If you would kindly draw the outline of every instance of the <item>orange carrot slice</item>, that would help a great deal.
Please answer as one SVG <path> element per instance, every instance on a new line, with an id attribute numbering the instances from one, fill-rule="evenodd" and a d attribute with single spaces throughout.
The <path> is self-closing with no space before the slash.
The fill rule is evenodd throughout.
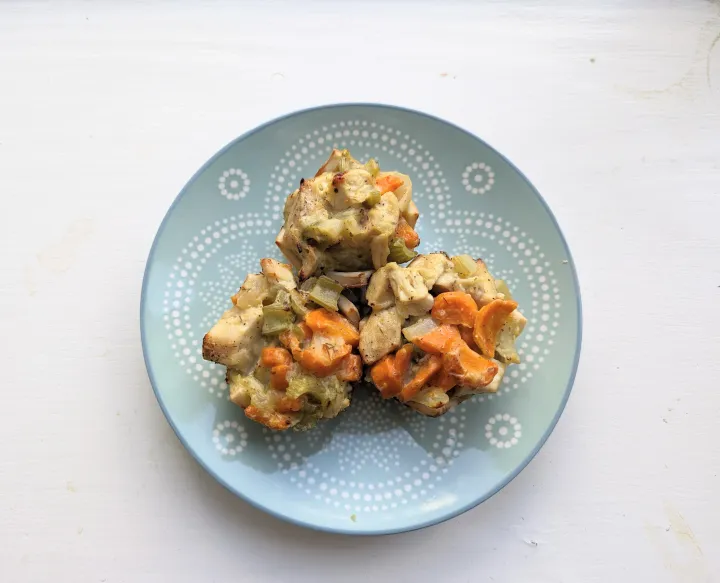
<path id="1" fill-rule="evenodd" d="M 473 328 L 460 327 L 459 329 L 462 340 L 473 350 L 477 352 L 481 352 L 480 351 L 475 342 L 473 334 Z"/>
<path id="2" fill-rule="evenodd" d="M 407 222 L 403 217 L 400 217 L 395 233 L 395 237 L 401 238 L 408 249 L 412 249 L 418 246 L 420 242 L 420 239 L 418 234 Z"/>
<path id="3" fill-rule="evenodd" d="M 292 362 L 292 358 L 289 352 L 285 348 L 268 346 L 262 349 L 260 361 L 261 366 L 269 368 L 279 365 L 290 365 Z"/>
<path id="4" fill-rule="evenodd" d="M 312 311 L 305 316 L 305 323 L 313 332 L 332 337 L 339 337 L 352 346 L 356 346 L 359 342 L 359 332 L 348 320 L 341 315 L 323 308 Z"/>
<path id="5" fill-rule="evenodd" d="M 289 364 L 280 364 L 273 366 L 270 370 L 270 383 L 273 388 L 279 390 L 286 390 L 289 384 L 287 376 L 290 371 L 291 367 Z"/>
<path id="6" fill-rule="evenodd" d="M 402 385 L 401 380 L 396 372 L 395 365 L 395 360 L 393 355 L 388 355 L 383 358 L 371 368 L 371 377 L 373 382 L 380 392 L 383 398 L 389 398 L 398 394 L 402 389 Z"/>
<path id="7" fill-rule="evenodd" d="M 290 427 L 292 422 L 290 416 L 274 412 L 265 412 L 252 405 L 245 408 L 245 415 L 249 418 L 262 424 L 272 429 L 279 430 L 284 430 Z"/>
<path id="8" fill-rule="evenodd" d="M 431 313 L 432 318 L 440 323 L 473 328 L 477 311 L 477 307 L 474 299 L 469 294 L 459 291 L 443 292 L 435 298 L 433 307 Z"/>
<path id="9" fill-rule="evenodd" d="M 394 354 L 388 355 L 371 368 L 371 377 L 376 386 L 379 390 L 383 398 L 389 398 L 398 395 L 401 391 L 403 387 L 404 378 L 410 366 L 413 350 L 413 344 L 405 344 Z"/>
<path id="10" fill-rule="evenodd" d="M 421 337 L 415 339 L 413 343 L 426 352 L 437 354 L 441 354 L 447 351 L 453 344 L 461 339 L 460 334 L 457 327 L 444 324 L 437 327 L 437 328 Z"/>
<path id="11" fill-rule="evenodd" d="M 420 362 L 420 366 L 412 380 L 404 385 L 400 394 L 401 401 L 407 401 L 417 394 L 420 390 L 430 379 L 434 375 L 441 369 L 443 360 L 440 356 L 433 354 L 429 354 Z"/>
<path id="12" fill-rule="evenodd" d="M 317 342 L 301 351 L 296 358 L 302 367 L 315 374 L 322 377 L 332 374 L 346 356 L 351 353 L 352 347 L 348 344 L 344 344 L 325 342 Z"/>
<path id="13" fill-rule="evenodd" d="M 401 383 L 405 374 L 408 370 L 410 366 L 413 350 L 413 345 L 408 343 L 402 346 L 395 354 L 395 367 Z"/>
<path id="14" fill-rule="evenodd" d="M 495 353 L 496 341 L 497 335 L 505 323 L 509 316 L 518 306 L 517 302 L 510 300 L 495 299 L 488 304 L 479 309 L 475 317 L 473 333 L 474 339 L 482 354 L 489 358 L 493 357 Z"/>
<path id="15" fill-rule="evenodd" d="M 335 374 L 340 381 L 349 382 L 355 382 L 360 380 L 362 376 L 362 362 L 360 356 L 355 354 L 348 354 L 341 362 Z"/>
<path id="16" fill-rule="evenodd" d="M 458 383 L 457 379 L 443 366 L 433 377 L 428 384 L 432 386 L 437 387 L 441 389 L 446 392 L 455 387 Z"/>
<path id="17" fill-rule="evenodd" d="M 312 330 L 304 323 L 300 323 L 298 327 L 303 338 L 300 338 L 295 330 L 287 330 L 281 333 L 279 337 L 280 342 L 291 352 L 294 359 L 299 362 L 300 357 L 302 350 L 301 339 L 303 342 L 312 338 Z"/>
<path id="18" fill-rule="evenodd" d="M 388 192 L 394 192 L 398 188 L 403 185 L 404 181 L 398 177 L 393 175 L 388 175 L 380 177 L 376 180 L 376 184 L 382 195 Z"/>
<path id="19" fill-rule="evenodd" d="M 498 371 L 497 365 L 471 349 L 465 342 L 461 340 L 452 347 L 451 350 L 443 355 L 443 368 L 456 379 L 457 383 L 463 386 L 474 388 L 480 388 L 489 384 L 493 379 Z"/>

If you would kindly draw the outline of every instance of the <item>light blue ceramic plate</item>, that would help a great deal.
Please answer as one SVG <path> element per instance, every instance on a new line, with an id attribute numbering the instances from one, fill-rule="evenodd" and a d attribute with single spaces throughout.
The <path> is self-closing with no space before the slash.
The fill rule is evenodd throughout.
<path id="1" fill-rule="evenodd" d="M 232 492 L 278 517 L 313 528 L 352 534 L 394 533 L 424 527 L 460 514 L 494 494 L 520 472 L 543 444 L 559 418 L 571 390 L 580 352 L 581 312 L 577 278 L 570 254 L 555 219 L 533 186 L 506 158 L 466 131 L 429 115 L 394 107 L 358 104 L 323 107 L 295 113 L 260 126 L 225 147 L 194 175 L 167 213 L 150 252 L 142 290 L 141 325 L 146 366 L 160 405 L 181 441 L 203 466 Z M 437 419 L 424 418 L 394 402 L 382 402 L 371 390 L 355 390 L 350 408 L 335 419 L 307 432 L 274 433 L 250 421 L 228 400 L 223 368 L 201 360 L 201 338 L 223 311 L 248 272 L 258 272 L 260 257 L 279 257 L 274 245 L 285 197 L 297 187 L 301 177 L 312 176 L 334 147 L 347 148 L 359 159 L 377 158 L 382 167 L 410 174 L 420 215 L 421 252 L 444 250 L 452 254 L 467 253 L 485 259 L 494 275 L 507 281 L 529 322 L 519 344 L 524 363 L 511 368 L 497 395 L 477 397 Z"/>

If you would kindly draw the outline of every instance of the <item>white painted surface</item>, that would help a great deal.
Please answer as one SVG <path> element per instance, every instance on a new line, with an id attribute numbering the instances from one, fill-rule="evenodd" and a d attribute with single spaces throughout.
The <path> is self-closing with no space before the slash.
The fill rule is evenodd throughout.
<path id="1" fill-rule="evenodd" d="M 704 0 L 612 2 L 306 2 L 218 2 L 202 7 L 192 4 L 0 2 L 0 254 L 0 358 L 3 402 L 0 411 L 0 580 L 9 582 L 302 581 L 605 582 L 609 581 L 720 582 L 720 145 L 720 4 Z M 520 166 L 544 194 L 565 230 L 579 268 L 585 306 L 585 342 L 579 375 L 567 411 L 543 451 L 509 487 L 482 506 L 440 527 L 389 538 L 344 538 L 305 531 L 269 518 L 222 490 L 182 449 L 156 405 L 143 366 L 138 327 L 139 292 L 144 263 L 155 231 L 171 201 L 190 175 L 223 144 L 268 118 L 317 103 L 351 101 L 383 101 L 418 108 L 452 120 L 481 135 Z"/>

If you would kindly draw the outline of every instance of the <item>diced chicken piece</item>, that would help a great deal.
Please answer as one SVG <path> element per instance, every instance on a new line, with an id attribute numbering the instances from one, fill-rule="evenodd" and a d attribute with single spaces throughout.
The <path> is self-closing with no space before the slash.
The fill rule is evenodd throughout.
<path id="1" fill-rule="evenodd" d="M 306 227 L 328 218 L 328 212 L 324 205 L 323 198 L 315 195 L 310 181 L 303 181 L 299 189 L 293 192 L 287 199 L 284 210 L 285 226 L 276 240 L 276 243 L 281 251 L 292 264 L 300 268 L 300 278 L 304 279 L 312 275 L 317 268 L 318 264 L 316 252 L 303 238 L 303 232 Z"/>
<path id="2" fill-rule="evenodd" d="M 360 336 L 359 351 L 365 364 L 373 364 L 383 357 L 399 348 L 402 342 L 402 318 L 394 306 L 381 311 L 371 314 L 363 326 Z"/>
<path id="3" fill-rule="evenodd" d="M 303 261 L 296 245 L 293 245 L 290 239 L 287 235 L 283 226 L 278 234 L 275 241 L 276 245 L 283 254 L 291 263 L 296 269 L 301 269 Z"/>
<path id="4" fill-rule="evenodd" d="M 429 386 L 417 393 L 412 400 L 407 402 L 410 407 L 428 416 L 436 416 L 444 412 L 444 408 L 451 401 L 445 391 L 437 387 Z"/>
<path id="5" fill-rule="evenodd" d="M 296 288 L 296 283 L 291 268 L 291 266 L 270 258 L 265 258 L 260 261 L 263 274 L 271 285 L 277 285 L 288 291 Z"/>
<path id="6" fill-rule="evenodd" d="M 377 270 L 371 278 L 366 294 L 366 301 L 373 311 L 379 311 L 393 306 L 395 302 L 395 297 L 390 283 L 389 274 L 398 264 L 391 263 Z"/>
<path id="7" fill-rule="evenodd" d="M 389 253 L 389 247 L 390 237 L 387 235 L 378 235 L 372 238 L 370 246 L 373 265 L 378 269 L 386 264 Z"/>
<path id="8" fill-rule="evenodd" d="M 483 306 L 489 303 L 498 297 L 494 279 L 490 274 L 483 260 L 477 259 L 478 271 L 470 277 L 462 279 L 457 279 L 454 285 L 454 289 L 458 291 L 463 291 L 471 294 L 479 306 Z"/>
<path id="9" fill-rule="evenodd" d="M 436 284 L 438 280 L 445 272 L 452 271 L 453 267 L 452 261 L 443 253 L 433 253 L 429 254 L 420 255 L 414 259 L 408 264 L 408 268 L 416 271 L 421 274 L 428 289 L 432 289 Z"/>
<path id="10" fill-rule="evenodd" d="M 458 275 L 453 271 L 444 271 L 437 279 L 433 287 L 433 292 L 437 293 L 437 294 L 455 290 L 457 289 L 455 284 L 458 279 Z"/>
<path id="11" fill-rule="evenodd" d="M 392 236 L 396 230 L 399 219 L 399 209 L 398 202 L 393 193 L 384 193 L 381 197 L 379 202 L 370 209 L 368 216 L 373 225 L 376 234 Z"/>
<path id="12" fill-rule="evenodd" d="M 368 217 L 376 233 L 371 242 L 371 250 L 373 265 L 377 270 L 386 264 L 389 252 L 389 241 L 394 234 L 399 220 L 399 208 L 397 199 L 393 193 L 385 193 L 380 200 L 368 213 Z"/>
<path id="13" fill-rule="evenodd" d="M 527 322 L 527 321 L 520 311 L 516 309 L 510 315 L 498 334 L 496 340 L 496 353 L 501 359 L 507 363 L 519 363 L 520 359 L 515 346 L 515 341 L 522 332 Z"/>
<path id="14" fill-rule="evenodd" d="M 373 178 L 369 172 L 362 167 L 335 174 L 332 180 L 333 193 L 331 197 L 333 208 L 338 211 L 363 204 L 373 192 L 377 190 L 374 185 Z"/>
<path id="15" fill-rule="evenodd" d="M 406 220 L 410 226 L 414 228 L 416 224 L 419 217 L 419 210 L 414 201 L 411 200 L 409 204 L 406 212 L 404 215 Z"/>
<path id="16" fill-rule="evenodd" d="M 247 372 L 257 363 L 263 344 L 261 332 L 263 323 L 263 315 L 262 306 L 255 306 L 242 310 L 236 307 L 227 310 L 220 319 L 203 338 L 202 354 L 204 359 L 216 362 L 225 366 Z"/>
<path id="17" fill-rule="evenodd" d="M 318 252 L 313 247 L 305 246 L 302 258 L 302 264 L 298 273 L 298 278 L 302 281 L 309 277 L 318 270 L 319 265 Z"/>
<path id="18" fill-rule="evenodd" d="M 262 305 L 263 300 L 267 297 L 270 290 L 270 286 L 268 280 L 261 274 L 249 274 L 246 278 L 239 291 L 231 298 L 233 303 L 237 308 L 242 310 L 254 306 Z"/>
<path id="19" fill-rule="evenodd" d="M 413 269 L 404 269 L 396 266 L 390 270 L 389 279 L 391 287 L 396 299 L 396 304 L 404 316 L 408 316 L 413 315 L 418 316 L 427 314 L 432 307 L 434 301 L 428 290 L 422 275 Z"/>
<path id="20" fill-rule="evenodd" d="M 329 218 L 329 213 L 325 206 L 323 197 L 318 197 L 314 191 L 314 187 L 323 186 L 322 184 L 317 185 L 313 182 L 304 180 L 299 188 L 290 195 L 286 201 L 284 210 L 285 220 L 286 224 L 290 223 L 300 230 L 321 220 Z M 293 234 L 288 232 L 286 228 L 286 234 Z"/>

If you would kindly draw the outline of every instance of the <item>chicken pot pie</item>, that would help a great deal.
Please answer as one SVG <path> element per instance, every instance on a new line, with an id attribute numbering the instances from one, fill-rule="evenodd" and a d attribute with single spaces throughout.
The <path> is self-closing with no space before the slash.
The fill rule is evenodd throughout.
<path id="1" fill-rule="evenodd" d="M 298 271 L 300 280 L 329 271 L 350 272 L 378 269 L 390 262 L 405 263 L 417 254 L 412 250 L 421 242 L 414 228 L 419 212 L 412 198 L 412 183 L 407 175 L 396 172 L 383 172 L 373 159 L 364 164 L 353 158 L 347 150 L 335 150 L 313 178 L 301 180 L 300 187 L 289 196 L 284 206 L 284 224 L 275 242 L 287 259 Z"/>
<path id="2" fill-rule="evenodd" d="M 340 284 L 325 276 L 308 280 L 299 288 L 289 265 L 271 259 L 263 259 L 261 263 L 262 273 L 248 275 L 241 288 L 232 298 L 233 307 L 226 311 L 203 339 L 202 353 L 204 358 L 228 367 L 226 378 L 232 402 L 243 408 L 246 416 L 274 430 L 312 428 L 319 420 L 335 417 L 350 404 L 351 383 L 360 380 L 362 373 L 361 358 L 355 351 L 359 341 L 359 312 L 351 300 L 352 292 L 346 292 Z"/>
<path id="3" fill-rule="evenodd" d="M 370 372 L 365 376 L 380 392 L 384 398 L 396 398 L 424 415 L 438 416 L 475 394 L 497 392 L 507 366 L 520 361 L 514 344 L 526 323 L 504 281 L 494 279 L 483 262 L 464 255 L 449 257 L 443 252 L 417 256 L 406 268 L 390 262 L 373 274 L 366 292 L 366 302 L 373 312 L 360 322 L 359 352 Z"/>

